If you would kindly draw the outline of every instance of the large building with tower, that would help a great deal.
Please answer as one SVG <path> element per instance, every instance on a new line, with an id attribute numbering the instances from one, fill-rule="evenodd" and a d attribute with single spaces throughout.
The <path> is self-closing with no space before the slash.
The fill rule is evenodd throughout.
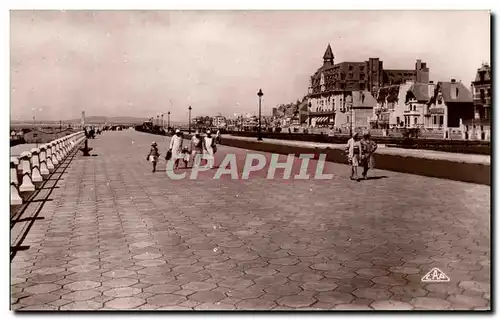
<path id="1" fill-rule="evenodd" d="M 329 43 L 323 57 L 323 65 L 311 76 L 308 93 L 309 103 L 309 126 L 329 126 L 340 127 L 345 126 L 344 120 L 350 118 L 351 108 L 358 94 L 353 96 L 353 92 L 362 92 L 364 97 L 368 97 L 368 101 L 373 101 L 379 89 L 385 86 L 402 84 L 408 81 L 413 81 L 419 83 L 429 83 L 429 69 L 424 61 L 417 60 L 414 68 L 405 70 L 385 69 L 382 61 L 378 58 L 371 58 L 363 62 L 334 62 L 334 54 Z M 362 104 L 367 108 L 366 103 Z"/>

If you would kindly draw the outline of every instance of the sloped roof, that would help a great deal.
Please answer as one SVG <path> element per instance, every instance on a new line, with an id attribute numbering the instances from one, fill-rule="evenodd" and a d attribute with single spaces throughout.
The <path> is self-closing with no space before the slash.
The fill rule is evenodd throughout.
<path id="1" fill-rule="evenodd" d="M 307 112 L 308 110 L 308 100 L 306 99 L 304 99 L 299 105 L 298 107 L 299 111 L 303 111 Z"/>
<path id="2" fill-rule="evenodd" d="M 460 82 L 454 82 L 456 83 L 448 82 L 439 82 L 438 85 L 441 89 L 442 96 L 445 103 L 462 102 L 471 102 L 472 104 L 473 99 L 472 94 L 468 88 Z M 452 94 L 452 90 L 456 90 L 458 87 L 458 94 L 455 98 Z"/>
<path id="3" fill-rule="evenodd" d="M 398 100 L 399 92 L 401 85 L 397 84 L 399 85 L 393 85 L 382 87 L 379 89 L 377 97 L 377 101 L 385 101 L 387 97 L 387 102 L 394 102 Z"/>
<path id="4" fill-rule="evenodd" d="M 377 103 L 376 99 L 375 99 L 369 91 L 354 91 L 352 92 L 353 100 L 353 107 L 374 107 Z"/>
<path id="5" fill-rule="evenodd" d="M 417 83 L 413 83 L 415 84 L 412 84 L 408 91 L 412 92 L 416 99 L 420 102 L 428 102 L 432 96 L 433 94 L 433 87 L 435 87 L 431 84 Z"/>
<path id="6" fill-rule="evenodd" d="M 476 75 L 475 82 L 481 82 L 480 73 L 484 72 L 484 77 L 483 81 L 491 81 L 491 67 L 487 64 L 483 64 L 477 71 Z"/>

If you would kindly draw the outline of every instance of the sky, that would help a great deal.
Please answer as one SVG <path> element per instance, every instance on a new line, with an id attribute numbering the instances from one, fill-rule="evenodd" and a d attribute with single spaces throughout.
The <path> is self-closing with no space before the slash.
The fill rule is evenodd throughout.
<path id="1" fill-rule="evenodd" d="M 346 61 L 366 61 L 370 57 L 380 57 L 386 69 L 414 69 L 415 59 L 422 59 L 430 69 L 430 80 L 445 81 L 454 78 L 469 86 L 482 62 L 490 62 L 490 14 L 486 11 L 165 11 L 11 11 L 10 34 L 10 59 L 11 119 L 69 120 L 79 118 L 82 111 L 88 116 L 102 116 L 151 117 L 171 110 L 171 121 L 188 121 L 188 106 L 192 106 L 192 116 L 243 113 L 258 113 L 258 90 L 262 88 L 262 114 L 268 115 L 275 105 L 292 102 L 306 95 L 310 76 L 323 64 L 322 57 L 329 42 L 332 47 L 336 63 Z"/>

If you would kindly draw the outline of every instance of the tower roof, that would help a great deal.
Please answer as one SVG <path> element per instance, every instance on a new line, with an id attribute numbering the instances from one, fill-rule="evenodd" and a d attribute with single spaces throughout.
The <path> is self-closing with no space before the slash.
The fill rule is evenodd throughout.
<path id="1" fill-rule="evenodd" d="M 324 60 L 333 60 L 334 58 L 333 52 L 332 51 L 331 46 L 332 45 L 328 44 L 327 48 L 323 57 Z"/>

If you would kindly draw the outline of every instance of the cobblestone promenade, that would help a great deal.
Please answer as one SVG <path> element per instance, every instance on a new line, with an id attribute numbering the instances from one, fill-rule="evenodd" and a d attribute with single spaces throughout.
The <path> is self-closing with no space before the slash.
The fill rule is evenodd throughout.
<path id="1" fill-rule="evenodd" d="M 18 251 L 11 264 L 11 286 L 12 308 L 16 310 L 125 309 L 153 310 L 262 309 L 268 310 L 315 309 L 490 309 L 490 187 L 378 170 L 369 173 L 374 179 L 358 182 L 349 180 L 349 166 L 332 163 L 325 164 L 325 172 L 335 174 L 332 180 L 265 180 L 266 172 L 251 173 L 249 180 L 211 179 L 216 170 L 200 173 L 198 180 L 170 180 L 165 173 L 165 160 L 159 164 L 160 172 L 152 173 L 146 158 L 151 142 L 156 139 L 163 156 L 168 145 L 168 139 L 134 131 L 105 132 L 89 143 L 97 157 L 76 156 L 43 207 L 22 245 L 27 249 Z M 446 283 L 422 283 L 421 278 L 436 266 L 452 280 Z M 245 150 L 219 146 L 217 164 L 228 153 L 237 153 L 239 166 L 243 167 Z"/>

